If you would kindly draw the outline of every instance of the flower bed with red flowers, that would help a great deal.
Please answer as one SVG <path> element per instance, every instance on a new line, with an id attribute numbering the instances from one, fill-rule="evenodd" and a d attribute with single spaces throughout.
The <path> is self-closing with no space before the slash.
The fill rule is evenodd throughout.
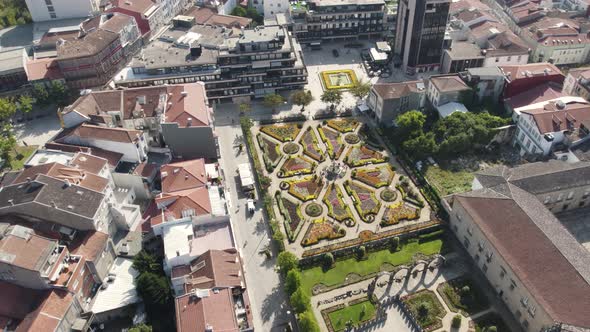
<path id="1" fill-rule="evenodd" d="M 300 127 L 299 129 L 296 123 L 288 123 L 286 124 L 278 124 L 268 125 L 260 127 L 260 131 L 282 142 L 294 141 L 300 131 Z"/>
<path id="2" fill-rule="evenodd" d="M 327 152 L 330 157 L 335 160 L 338 159 L 344 150 L 345 146 L 339 133 L 335 131 L 328 128 L 318 127 L 318 131 L 322 140 L 327 146 Z"/>
<path id="3" fill-rule="evenodd" d="M 259 145 L 263 153 L 263 158 L 266 168 L 270 172 L 277 166 L 281 159 L 282 155 L 279 149 L 279 144 L 275 142 L 263 135 L 259 134 L 257 138 Z"/>
<path id="4" fill-rule="evenodd" d="M 379 188 L 390 185 L 394 177 L 395 173 L 390 165 L 384 165 L 371 168 L 361 169 L 357 169 L 353 170 L 352 174 L 352 178 L 371 186 L 375 188 Z"/>
<path id="5" fill-rule="evenodd" d="M 355 207 L 357 211 L 361 217 L 365 222 L 371 222 L 370 217 L 374 217 L 378 213 L 381 206 L 381 202 L 375 197 L 374 191 L 370 188 L 347 180 L 344 184 L 346 192 L 351 196 L 354 202 Z"/>
<path id="6" fill-rule="evenodd" d="M 294 156 L 296 157 L 291 157 L 285 161 L 285 162 L 282 166 L 280 171 L 278 175 L 280 177 L 288 177 L 296 175 L 304 175 L 312 173 L 316 165 L 313 161 L 306 157 L 302 156 Z"/>
<path id="7" fill-rule="evenodd" d="M 349 207 L 346 205 L 342 199 L 342 191 L 338 186 L 334 184 L 330 184 L 323 199 L 323 203 L 324 202 L 328 208 L 328 216 L 340 222 L 343 222 L 348 219 L 353 219 L 353 217 Z"/>
<path id="8" fill-rule="evenodd" d="M 317 161 L 323 161 L 325 157 L 318 145 L 318 140 L 314 132 L 311 127 L 308 127 L 308 130 L 304 132 L 301 138 L 301 143 L 304 148 L 304 154 Z"/>
<path id="9" fill-rule="evenodd" d="M 362 145 L 360 146 L 353 146 L 348 152 L 344 160 L 344 161 L 348 166 L 353 167 L 363 166 L 369 164 L 373 164 L 386 162 L 389 158 L 382 153 L 367 146 Z"/>
<path id="10" fill-rule="evenodd" d="M 278 203 L 279 210 L 284 219 L 284 224 L 286 233 L 288 238 L 290 242 L 294 242 L 302 227 L 304 223 L 304 220 L 300 210 L 300 206 L 287 199 L 280 196 L 281 195 L 276 195 L 276 200 Z"/>
<path id="11" fill-rule="evenodd" d="M 408 204 L 404 202 L 398 202 L 398 203 L 388 206 L 384 212 L 381 223 L 380 222 L 381 226 L 386 226 L 398 224 L 400 222 L 406 220 L 414 220 L 420 217 L 420 208 L 415 208 Z"/>
<path id="12" fill-rule="evenodd" d="M 347 118 L 343 119 L 335 119 L 327 120 L 327 125 L 331 128 L 340 132 L 343 133 L 353 132 L 359 126 L 359 122 L 356 120 L 352 118 Z"/>
<path id="13" fill-rule="evenodd" d="M 346 232 L 344 228 L 340 227 L 339 225 L 332 222 L 321 219 L 312 222 L 310 226 L 309 226 L 301 243 L 302 246 L 308 246 L 316 244 L 320 241 L 325 239 L 330 240 L 337 239 L 345 236 Z"/>
<path id="14" fill-rule="evenodd" d="M 298 180 L 289 181 L 290 186 L 288 192 L 295 197 L 301 201 L 306 202 L 317 198 L 320 192 L 323 187 L 323 183 L 322 179 L 316 176 L 311 176 Z"/>

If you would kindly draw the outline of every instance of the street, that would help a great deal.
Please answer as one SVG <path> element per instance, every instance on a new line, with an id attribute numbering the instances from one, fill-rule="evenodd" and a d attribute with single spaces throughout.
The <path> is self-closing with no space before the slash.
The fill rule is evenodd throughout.
<path id="1" fill-rule="evenodd" d="M 260 199 L 260 192 L 256 196 L 256 211 L 251 215 L 246 208 L 246 198 L 239 189 L 240 185 L 237 170 L 239 164 L 249 162 L 249 157 L 245 149 L 239 154 L 236 145 L 243 135 L 239 122 L 238 111 L 230 106 L 226 109 L 221 107 L 216 110 L 216 131 L 218 135 L 221 157 L 220 164 L 224 172 L 226 189 L 230 191 L 230 215 L 237 243 L 243 259 L 247 286 L 252 307 L 254 326 L 256 331 L 284 331 L 284 327 L 294 316 L 290 314 L 287 299 L 280 283 L 279 276 L 274 270 L 277 251 L 273 248 L 273 257 L 269 259 L 259 253 L 270 241 L 271 236 L 267 220 L 265 220 Z"/>

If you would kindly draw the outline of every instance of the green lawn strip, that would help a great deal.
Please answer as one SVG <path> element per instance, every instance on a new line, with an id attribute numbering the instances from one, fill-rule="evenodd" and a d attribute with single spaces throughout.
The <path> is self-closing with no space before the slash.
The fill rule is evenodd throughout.
<path id="1" fill-rule="evenodd" d="M 355 327 L 360 323 L 372 319 L 376 313 L 376 309 L 373 303 L 368 300 L 334 311 L 328 314 L 330 320 L 334 331 L 340 331 L 346 329 L 346 324 L 350 319 Z M 363 305 L 364 307 L 364 315 L 363 312 Z"/>
<path id="2" fill-rule="evenodd" d="M 387 249 L 369 253 L 367 260 L 357 261 L 355 257 L 342 260 L 336 261 L 333 267 L 324 273 L 322 267 L 313 267 L 302 271 L 302 287 L 311 295 L 311 289 L 317 284 L 323 284 L 329 287 L 343 283 L 349 273 L 355 273 L 362 276 L 380 271 L 381 266 L 386 263 L 396 266 L 402 265 L 411 262 L 413 256 L 418 253 L 425 255 L 432 255 L 440 252 L 443 245 L 443 239 L 438 239 L 420 243 L 416 242 L 410 242 L 404 245 L 399 251 L 392 253 Z"/>
<path id="3" fill-rule="evenodd" d="M 13 170 L 20 170 L 24 168 L 24 164 L 33 153 L 37 150 L 38 146 L 15 146 L 15 148 L 9 153 L 10 157 L 10 162 L 4 166 Z"/>
<path id="4" fill-rule="evenodd" d="M 466 316 L 475 314 L 488 308 L 489 305 L 484 293 L 471 279 L 463 278 L 457 278 L 440 285 L 437 290 L 452 311 L 455 312 L 461 311 Z M 463 294 L 463 289 L 466 285 L 469 289 L 468 294 Z"/>
<path id="5" fill-rule="evenodd" d="M 429 166 L 426 171 L 425 176 L 428 180 L 439 192 L 441 196 L 448 195 L 454 193 L 469 191 L 471 188 L 474 175 L 472 172 L 464 171 L 455 171 L 457 172 L 442 169 L 436 166 Z"/>

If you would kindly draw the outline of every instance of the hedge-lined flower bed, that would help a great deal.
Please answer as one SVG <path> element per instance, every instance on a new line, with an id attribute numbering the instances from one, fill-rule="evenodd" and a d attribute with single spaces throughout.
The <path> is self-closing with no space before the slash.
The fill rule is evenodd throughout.
<path id="1" fill-rule="evenodd" d="M 332 311 L 327 314 L 329 320 L 325 322 L 332 328 L 332 331 L 344 331 L 348 326 L 348 322 L 350 321 L 352 326 L 357 326 L 362 323 L 375 318 L 377 309 L 375 305 L 367 298 L 355 302 L 357 303 L 349 302 L 348 306 L 345 306 Z"/>
<path id="2" fill-rule="evenodd" d="M 364 183 L 370 186 L 375 188 L 379 188 L 390 185 L 394 177 L 395 173 L 391 165 L 384 165 L 371 168 L 353 170 L 352 174 L 352 178 Z"/>
<path id="3" fill-rule="evenodd" d="M 315 169 L 316 165 L 313 161 L 303 156 L 294 156 L 296 157 L 291 157 L 285 161 L 280 170 L 280 171 L 277 175 L 282 178 L 297 175 L 304 175 L 313 173 L 314 169 Z"/>
<path id="4" fill-rule="evenodd" d="M 318 131 L 322 140 L 327 146 L 327 152 L 330 157 L 334 160 L 338 159 L 341 155 L 344 150 L 345 146 L 343 143 L 339 133 L 333 130 L 326 128 L 318 127 Z"/>
<path id="5" fill-rule="evenodd" d="M 353 146 L 348 152 L 344 160 L 344 161 L 348 166 L 353 167 L 363 166 L 369 164 L 374 164 L 386 162 L 390 159 L 382 153 L 363 145 L 360 146 Z"/>
<path id="6" fill-rule="evenodd" d="M 345 236 L 346 232 L 344 228 L 340 227 L 338 224 L 334 224 L 333 222 L 321 219 L 319 219 L 312 222 L 308 228 L 304 237 L 301 243 L 304 247 L 316 244 L 320 241 L 325 239 L 330 240 L 337 239 Z"/>
<path id="7" fill-rule="evenodd" d="M 322 79 L 322 83 L 326 90 L 331 90 L 348 89 L 354 87 L 357 83 L 357 79 L 354 70 L 348 69 L 342 69 L 340 70 L 321 71 L 320 75 Z M 341 76 L 347 80 L 343 83 L 338 76 Z"/>
<path id="8" fill-rule="evenodd" d="M 333 119 L 327 120 L 327 125 L 331 128 L 340 132 L 343 133 L 353 132 L 359 126 L 359 122 L 356 120 L 352 118 L 346 118 L 342 119 Z"/>
<path id="9" fill-rule="evenodd" d="M 323 182 L 322 179 L 314 175 L 315 176 L 309 176 L 302 179 L 289 181 L 289 188 L 288 192 L 293 196 L 303 202 L 316 199 L 318 196 L 323 186 Z"/>
<path id="10" fill-rule="evenodd" d="M 420 218 L 420 209 L 413 207 L 403 202 L 399 202 L 386 208 L 382 217 L 381 226 L 388 226 L 397 224 L 402 221 L 407 220 L 414 220 Z"/>
<path id="11" fill-rule="evenodd" d="M 465 277 L 461 277 L 449 281 L 438 286 L 437 290 L 443 299 L 447 304 L 450 310 L 454 312 L 462 312 L 465 316 L 472 315 L 487 309 L 489 304 L 485 295 L 481 289 L 476 285 L 472 279 Z"/>
<path id="12" fill-rule="evenodd" d="M 355 182 L 346 181 L 344 184 L 346 190 L 349 196 L 353 198 L 355 208 L 361 217 L 365 222 L 372 222 L 371 217 L 375 218 L 373 217 L 378 213 L 381 206 L 381 202 L 375 197 L 375 192 L 366 186 L 354 183 Z"/>
<path id="13" fill-rule="evenodd" d="M 328 216 L 340 222 L 344 222 L 348 219 L 352 220 L 353 218 L 352 214 L 349 207 L 344 203 L 341 189 L 336 185 L 332 183 L 328 188 L 324 196 L 323 201 L 328 208 Z"/>
<path id="14" fill-rule="evenodd" d="M 304 132 L 301 138 L 301 142 L 304 148 L 304 154 L 317 161 L 322 161 L 325 159 L 324 155 L 322 151 L 318 145 L 318 140 L 313 130 L 308 126 L 308 130 Z"/>
<path id="15" fill-rule="evenodd" d="M 275 197 L 278 204 L 279 210 L 284 219 L 285 230 L 289 241 L 294 242 L 302 227 L 304 223 L 304 219 L 301 213 L 299 205 L 294 203 L 278 194 Z"/>
<path id="16" fill-rule="evenodd" d="M 396 189 L 401 193 L 402 197 L 403 200 L 419 207 L 424 207 L 424 202 L 420 196 L 418 196 L 417 191 L 412 190 L 409 186 L 397 185 L 396 184 Z"/>
<path id="17" fill-rule="evenodd" d="M 278 124 L 268 125 L 260 127 L 260 131 L 282 142 L 294 141 L 300 131 L 300 129 L 297 124 L 293 123 L 288 123 L 286 124 Z"/>
<path id="18" fill-rule="evenodd" d="M 429 290 L 422 290 L 422 291 L 402 297 L 402 301 L 407 307 L 410 312 L 424 331 L 432 331 L 442 327 L 442 318 L 446 315 L 446 311 L 436 296 L 435 293 Z"/>
<path id="19" fill-rule="evenodd" d="M 267 171 L 270 173 L 276 168 L 282 157 L 282 153 L 281 153 L 279 148 L 279 144 L 275 142 L 260 134 L 257 134 L 257 140 L 259 145 L 263 153 L 263 158 Z"/>

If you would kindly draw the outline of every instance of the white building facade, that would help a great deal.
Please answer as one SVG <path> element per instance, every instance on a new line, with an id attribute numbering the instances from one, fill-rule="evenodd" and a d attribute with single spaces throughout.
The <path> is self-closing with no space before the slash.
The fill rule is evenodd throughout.
<path id="1" fill-rule="evenodd" d="M 99 12 L 99 8 L 100 0 L 25 0 L 33 21 L 38 22 L 60 19 L 77 18 L 89 17 Z"/>

